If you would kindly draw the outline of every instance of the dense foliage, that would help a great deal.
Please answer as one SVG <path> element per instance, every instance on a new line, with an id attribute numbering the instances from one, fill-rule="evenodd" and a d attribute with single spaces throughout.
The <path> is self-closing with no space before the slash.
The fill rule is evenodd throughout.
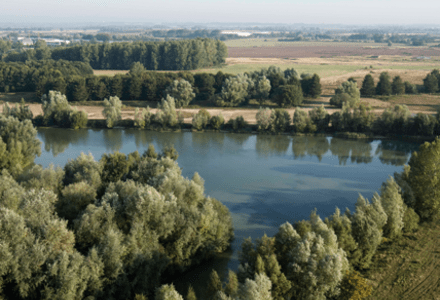
<path id="1" fill-rule="evenodd" d="M 2 299 L 133 299 L 136 294 L 154 298 L 160 296 L 165 287 L 155 292 L 161 282 L 162 275 L 170 276 L 175 272 L 180 272 L 226 249 L 233 236 L 231 217 L 226 207 L 216 200 L 204 195 L 204 182 L 196 172 L 192 179 L 184 178 L 176 161 L 178 155 L 173 148 L 167 148 L 158 156 L 151 145 L 143 156 L 136 152 L 126 155 L 118 152 L 104 155 L 100 161 L 95 161 L 92 156 L 83 154 L 65 165 L 64 169 L 44 169 L 39 166 L 31 166 L 40 146 L 36 133 L 29 120 L 21 121 L 13 117 L 0 116 L 2 138 L 1 143 L 10 154 L 1 156 L 0 201 L 0 295 Z"/>

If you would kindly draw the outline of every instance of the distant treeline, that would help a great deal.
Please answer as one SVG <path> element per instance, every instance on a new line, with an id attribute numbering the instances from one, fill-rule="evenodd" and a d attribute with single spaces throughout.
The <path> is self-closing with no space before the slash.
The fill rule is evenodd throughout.
<path id="1" fill-rule="evenodd" d="M 75 61 L 79 61 L 89 63 L 93 69 L 101 69 L 128 70 L 134 62 L 139 62 L 148 70 L 190 70 L 214 66 L 224 63 L 228 53 L 226 45 L 222 41 L 205 38 L 206 39 L 200 39 L 160 42 L 111 43 L 95 44 L 86 44 L 67 47 L 61 47 L 52 49 L 44 45 L 38 45 L 33 49 L 27 50 L 20 53 L 14 52 L 7 55 L 4 60 L 9 62 L 16 61 L 24 62 L 28 60 L 39 59 L 47 59 Z"/>

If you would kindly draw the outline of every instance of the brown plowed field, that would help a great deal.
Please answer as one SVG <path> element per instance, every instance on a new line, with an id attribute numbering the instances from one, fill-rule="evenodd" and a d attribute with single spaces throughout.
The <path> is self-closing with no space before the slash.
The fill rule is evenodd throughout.
<path id="1" fill-rule="evenodd" d="M 427 56 L 440 56 L 440 48 L 418 48 L 414 47 L 408 48 L 390 48 L 388 47 L 374 48 L 355 46 L 317 46 L 302 46 L 258 47 L 228 47 L 229 55 L 230 58 L 242 57 L 259 58 L 295 58 L 318 57 L 349 56 L 359 56 L 363 55 L 368 56 L 393 55 L 397 55 L 401 56 L 410 53 L 412 57 Z"/>

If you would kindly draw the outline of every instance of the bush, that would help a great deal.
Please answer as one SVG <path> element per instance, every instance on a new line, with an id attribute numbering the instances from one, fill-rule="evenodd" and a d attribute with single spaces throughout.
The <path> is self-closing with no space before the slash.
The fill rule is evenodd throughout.
<path id="1" fill-rule="evenodd" d="M 160 125 L 164 128 L 176 128 L 179 123 L 179 120 L 178 115 L 175 108 L 175 103 L 174 98 L 168 95 L 167 95 L 165 100 L 164 97 L 158 107 L 159 109 L 155 115 L 154 116 L 154 122 L 159 124 Z"/>
<path id="2" fill-rule="evenodd" d="M 105 107 L 102 113 L 106 119 L 106 123 L 108 128 L 110 128 L 114 127 L 117 122 L 121 120 L 122 120 L 122 103 L 118 97 L 114 96 L 115 97 L 110 97 L 108 101 L 108 99 L 104 99 L 104 107 Z"/>
<path id="3" fill-rule="evenodd" d="M 197 130 L 203 130 L 209 123 L 211 117 L 208 111 L 204 109 L 202 109 L 193 117 L 192 122 L 192 127 Z"/>
<path id="4" fill-rule="evenodd" d="M 212 116 L 209 123 L 210 123 L 210 126 L 215 130 L 220 130 L 223 125 L 225 122 L 224 118 L 220 112 L 219 115 L 215 116 Z"/>
<path id="5" fill-rule="evenodd" d="M 411 113 L 406 105 L 397 105 L 393 108 L 390 107 L 386 108 L 380 117 L 376 122 L 374 131 L 378 133 L 386 135 L 389 134 L 407 134 L 409 127 L 409 121 Z"/>
<path id="6" fill-rule="evenodd" d="M 373 289 L 371 285 L 369 285 L 366 279 L 362 277 L 360 273 L 354 270 L 350 271 L 347 271 L 345 276 L 341 283 L 341 293 L 338 299 L 345 300 L 359 300 L 367 298 L 371 293 Z"/>
<path id="7" fill-rule="evenodd" d="M 228 122 L 232 127 L 234 131 L 240 130 L 243 129 L 248 126 L 248 123 L 244 120 L 243 116 L 239 116 L 234 119 L 231 118 Z"/>

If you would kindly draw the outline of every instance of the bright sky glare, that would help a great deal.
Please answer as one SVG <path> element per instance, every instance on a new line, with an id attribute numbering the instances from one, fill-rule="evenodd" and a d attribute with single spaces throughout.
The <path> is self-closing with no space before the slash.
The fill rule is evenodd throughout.
<path id="1" fill-rule="evenodd" d="M 337 24 L 357 24 L 361 25 L 386 24 L 399 24 L 403 25 L 418 24 L 440 24 L 440 19 L 438 13 L 440 9 L 440 1 L 436 0 L 328 0 L 194 0 L 40 0 L 2 0 L 0 12 L 0 22 L 28 23 L 35 22 L 53 23 L 76 22 L 152 22 L 156 23 L 169 22 L 177 23 L 184 22 L 243 22 L 276 23 Z"/>

